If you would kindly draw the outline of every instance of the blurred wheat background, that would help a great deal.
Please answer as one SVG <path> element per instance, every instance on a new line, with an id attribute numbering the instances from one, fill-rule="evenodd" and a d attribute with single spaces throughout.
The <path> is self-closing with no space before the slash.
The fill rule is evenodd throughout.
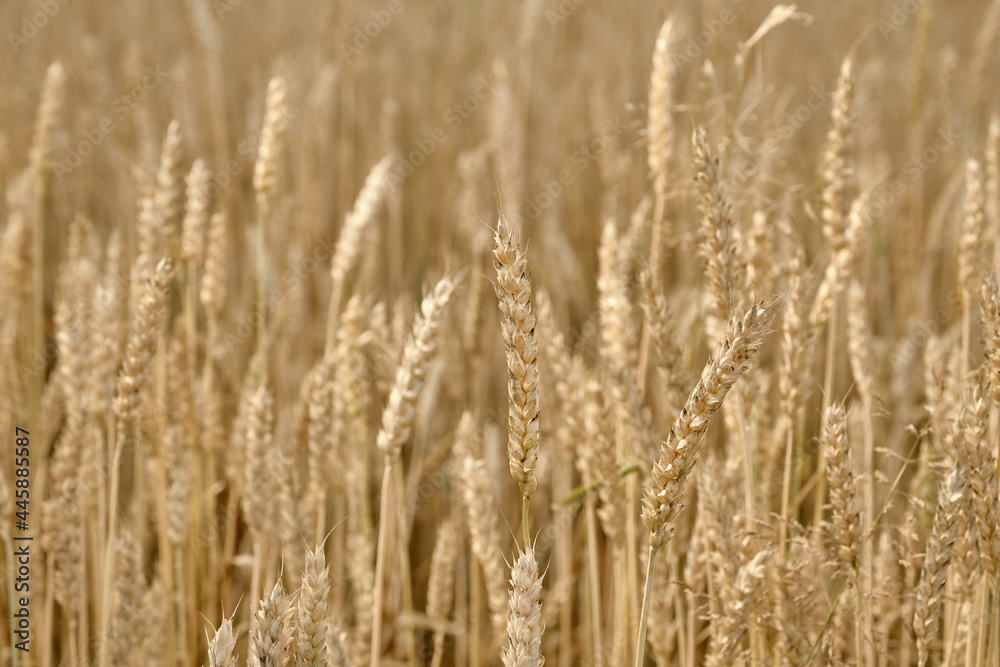
<path id="1" fill-rule="evenodd" d="M 443 665 L 1000 665 L 1000 291 L 995 273 L 1000 256 L 1000 1 L 889 0 L 829 2 L 526 0 L 516 3 L 391 0 L 99 2 L 91 0 L 34 0 L 0 5 L 0 189 L 0 521 L 3 527 L 0 663 L 20 666 Z M 16 554 L 30 543 L 29 591 Z"/>

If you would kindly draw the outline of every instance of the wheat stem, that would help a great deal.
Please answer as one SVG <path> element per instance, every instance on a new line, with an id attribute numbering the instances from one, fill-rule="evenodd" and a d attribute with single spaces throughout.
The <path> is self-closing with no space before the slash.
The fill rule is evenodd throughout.
<path id="1" fill-rule="evenodd" d="M 650 544 L 648 555 L 646 574 L 641 612 L 638 625 L 639 632 L 636 646 L 635 661 L 635 667 L 644 667 L 645 663 L 645 649 L 648 618 L 651 601 L 655 559 L 658 550 Z"/>

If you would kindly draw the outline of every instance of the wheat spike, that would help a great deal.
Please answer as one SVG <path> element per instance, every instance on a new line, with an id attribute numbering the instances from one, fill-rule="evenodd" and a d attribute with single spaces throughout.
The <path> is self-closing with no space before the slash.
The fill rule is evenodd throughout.
<path id="1" fill-rule="evenodd" d="M 674 519 L 680 508 L 678 504 L 689 476 L 697 460 L 699 449 L 712 416 L 721 405 L 730 388 L 749 367 L 760 348 L 776 313 L 776 305 L 762 300 L 754 304 L 741 319 L 734 319 L 712 357 L 704 368 L 700 379 L 670 431 L 666 440 L 661 444 L 659 460 L 652 467 L 650 484 L 644 490 L 642 520 L 651 533 L 649 540 L 652 549 L 660 549 L 669 538 L 671 529 L 666 525 Z"/>
<path id="2" fill-rule="evenodd" d="M 496 291 L 502 317 L 502 332 L 506 347 L 509 407 L 508 424 L 508 454 L 510 471 L 525 498 L 530 498 L 537 487 L 534 471 L 538 460 L 539 424 L 539 376 L 537 358 L 537 344 L 534 333 L 536 317 L 531 301 L 531 286 L 527 275 L 525 254 L 519 250 L 507 219 L 501 213 L 495 234 L 493 251 L 497 276 Z"/>

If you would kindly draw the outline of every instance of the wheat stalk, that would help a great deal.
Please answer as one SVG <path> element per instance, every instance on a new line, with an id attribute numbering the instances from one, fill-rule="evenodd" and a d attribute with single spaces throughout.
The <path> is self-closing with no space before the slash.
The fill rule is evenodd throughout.
<path id="1" fill-rule="evenodd" d="M 680 510 L 679 501 L 698 456 L 698 452 L 711 418 L 721 405 L 730 388 L 749 367 L 770 330 L 769 326 L 777 312 L 775 303 L 762 300 L 753 304 L 741 319 L 733 319 L 723 339 L 703 370 L 700 379 L 666 438 L 661 444 L 659 459 L 653 464 L 649 485 L 644 489 L 642 521 L 650 532 L 645 591 L 636 654 L 636 667 L 643 667 L 646 626 L 655 555 L 669 540 L 673 531 L 669 524 Z"/>

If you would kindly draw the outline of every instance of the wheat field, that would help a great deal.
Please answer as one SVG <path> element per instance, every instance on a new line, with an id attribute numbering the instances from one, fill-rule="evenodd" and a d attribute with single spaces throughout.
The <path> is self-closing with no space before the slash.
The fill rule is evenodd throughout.
<path id="1" fill-rule="evenodd" d="M 544 0 L 451 2 L 443 0 L 195 0 L 101 4 L 93 0 L 27 0 L 0 4 L 0 189 L 0 565 L 0 664 L 16 667 L 467 666 L 1000 665 L 1000 13 L 1000 0 L 824 2 Z"/>

